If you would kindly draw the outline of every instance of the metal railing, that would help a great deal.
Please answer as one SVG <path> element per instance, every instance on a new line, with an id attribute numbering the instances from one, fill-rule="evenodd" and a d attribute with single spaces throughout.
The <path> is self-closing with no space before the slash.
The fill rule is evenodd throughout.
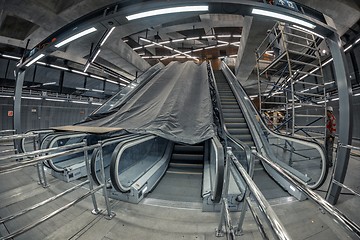
<path id="1" fill-rule="evenodd" d="M 227 147 L 226 168 L 225 172 L 226 176 L 224 183 L 224 189 L 222 201 L 221 215 L 220 222 L 216 231 L 216 236 L 223 236 L 225 232 L 223 228 L 225 223 L 226 232 L 228 236 L 228 239 L 235 239 L 235 235 L 240 235 L 244 232 L 242 228 L 244 222 L 247 206 L 249 208 L 259 229 L 260 233 L 264 239 L 269 239 L 264 229 L 265 229 L 254 207 L 250 198 L 250 193 L 253 196 L 269 226 L 275 239 L 291 239 L 274 211 L 252 179 L 254 164 L 253 157 L 251 157 L 249 164 L 249 171 L 247 172 L 232 152 L 231 147 Z M 228 207 L 227 193 L 229 185 L 230 168 L 235 168 L 244 180 L 247 186 L 245 190 L 245 200 L 242 206 L 241 213 L 236 227 L 233 226 Z"/>
<path id="2" fill-rule="evenodd" d="M 318 194 L 312 190 L 298 178 L 290 172 L 276 164 L 256 151 L 252 151 L 253 155 L 263 162 L 269 165 L 286 179 L 296 188 L 302 192 L 325 212 L 329 214 L 331 218 L 333 218 L 334 222 L 343 229 L 350 234 L 353 239 L 360 238 L 360 227 L 346 216 L 338 209 L 329 203 L 323 198 Z"/>
<path id="3" fill-rule="evenodd" d="M 78 198 L 63 206 L 51 213 L 13 232 L 6 236 L 0 238 L 2 240 L 11 239 L 24 233 L 60 213 L 73 206 L 91 195 L 94 208 L 92 211 L 93 214 L 98 214 L 101 212 L 98 207 L 94 193 L 102 189 L 105 200 L 107 216 L 104 218 L 111 219 L 116 215 L 111 210 L 106 190 L 105 174 L 104 172 L 102 152 L 102 142 L 90 146 L 86 146 L 86 141 L 83 142 L 71 145 L 71 147 L 78 146 L 78 148 L 67 150 L 70 146 L 66 146 L 43 150 L 39 150 L 29 153 L 20 154 L 18 158 L 34 156 L 32 159 L 19 161 L 17 162 L 0 165 L 0 175 L 17 171 L 29 166 L 40 163 L 42 165 L 43 161 L 56 157 L 63 156 L 79 152 L 84 152 L 84 159 L 87 171 L 87 180 L 59 194 L 34 205 L 9 216 L 5 217 L 0 220 L 0 223 L 4 223 L 10 220 L 12 220 L 44 205 L 80 188 L 89 183 L 89 191 L 82 195 Z M 90 175 L 90 168 L 88 151 L 96 148 L 99 148 L 100 154 L 100 168 L 102 179 L 102 184 L 94 188 L 93 180 Z M 46 154 L 50 152 L 58 151 L 59 150 L 65 150 L 65 151 L 48 154 L 49 155 L 37 156 L 42 154 Z M 5 157 L 0 159 L 1 160 L 15 158 L 15 156 L 10 157 Z"/>
<path id="4" fill-rule="evenodd" d="M 338 185 L 338 186 L 346 189 L 356 196 L 359 197 L 360 197 L 360 193 L 359 193 L 342 183 L 334 179 L 334 172 L 331 178 L 331 184 L 333 184 Z M 360 151 L 360 147 L 356 147 L 351 145 L 343 145 L 342 143 L 338 143 L 338 147 L 346 148 L 352 150 L 356 150 Z M 331 188 L 330 186 L 329 189 Z M 335 165 L 336 167 L 336 164 Z"/>

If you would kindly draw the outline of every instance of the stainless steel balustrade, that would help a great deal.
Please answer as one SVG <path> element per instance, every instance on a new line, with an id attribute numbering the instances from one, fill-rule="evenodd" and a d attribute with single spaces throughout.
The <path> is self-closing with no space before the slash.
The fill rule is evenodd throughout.
<path id="1" fill-rule="evenodd" d="M 261 222 L 255 211 L 254 207 L 252 207 L 251 201 L 249 195 L 251 193 L 261 210 L 261 213 L 263 213 L 268 224 L 272 232 L 275 239 L 280 239 L 282 240 L 291 239 L 289 235 L 285 229 L 272 208 L 256 185 L 253 181 L 251 177 L 240 163 L 232 152 L 231 147 L 228 147 L 227 151 L 226 178 L 224 182 L 224 195 L 226 196 L 228 184 L 230 167 L 234 167 L 245 181 L 247 186 L 246 191 L 246 205 L 244 201 L 244 203 L 238 223 L 238 227 L 233 227 L 231 221 L 228 208 L 227 207 L 227 201 L 226 197 L 223 197 L 223 203 L 221 211 L 221 217 L 219 225 L 216 231 L 216 236 L 223 236 L 223 225 L 224 219 L 229 230 L 228 235 L 231 239 L 235 239 L 235 235 L 242 235 L 242 226 L 244 219 L 247 205 L 250 209 L 261 234 L 267 240 L 267 235 Z M 250 158 L 249 167 L 250 173 L 253 174 L 254 161 Z"/>
<path id="2" fill-rule="evenodd" d="M 336 223 L 346 231 L 348 232 L 353 239 L 360 238 L 360 227 L 356 223 L 352 221 L 340 211 L 340 210 L 333 206 L 320 196 L 320 195 L 313 191 L 297 177 L 287 170 L 274 163 L 269 159 L 265 157 L 256 151 L 252 151 L 253 155 L 262 161 L 268 164 L 276 171 L 284 177 L 290 182 L 298 189 L 301 191 L 310 199 L 322 209 L 328 213 L 334 220 L 335 224 Z"/>
<path id="3" fill-rule="evenodd" d="M 24 141 L 24 139 L 33 139 L 32 141 L 34 150 L 40 149 L 39 148 L 39 134 L 37 133 L 28 133 L 24 134 L 18 134 L 0 137 L 0 142 L 13 141 L 14 141 L 14 145 L 18 145 L 16 142 L 20 141 L 18 140 Z M 37 173 L 39 180 L 39 184 L 41 184 L 44 188 L 48 186 L 44 169 L 42 166 L 42 163 L 38 162 L 36 166 L 37 168 Z M 19 149 L 16 149 L 16 147 L 14 152 L 17 153 L 19 152 Z"/>
<path id="4" fill-rule="evenodd" d="M 38 145 L 39 145 L 44 137 L 49 134 L 54 132 L 54 130 L 48 129 L 45 129 L 41 130 L 31 130 L 25 133 L 26 134 L 32 133 L 34 134 L 38 134 Z M 29 151 L 28 150 L 26 146 L 26 138 L 22 138 L 20 143 L 21 151 L 25 153 Z M 31 149 L 31 151 L 35 150 L 37 149 Z M 42 138 L 42 135 L 46 135 L 44 136 Z M 40 147 L 37 148 L 40 149 Z M 32 147 L 34 147 L 33 145 Z"/>
<path id="5" fill-rule="evenodd" d="M 89 184 L 90 190 L 86 193 L 62 207 L 32 223 L 25 226 L 6 236 L 0 238 L 2 240 L 11 239 L 24 233 L 35 227 L 45 221 L 51 218 L 83 200 L 91 195 L 94 207 L 93 214 L 98 214 L 101 212 L 98 208 L 95 196 L 95 192 L 101 189 L 103 190 L 107 211 L 106 219 L 111 219 L 116 215 L 111 210 L 106 190 L 105 178 L 102 154 L 102 143 L 100 142 L 94 145 L 86 146 L 86 141 L 84 141 L 80 144 L 76 144 L 79 148 L 64 151 L 43 156 L 36 157 L 28 161 L 24 161 L 0 166 L 0 174 L 4 174 L 19 170 L 28 166 L 33 166 L 34 163 L 41 163 L 45 160 L 55 157 L 69 155 L 78 152 L 84 152 L 84 160 L 86 164 L 87 174 L 88 179 L 84 182 L 73 187 L 57 195 L 43 201 L 0 220 L 1 224 L 25 214 L 54 200 L 78 189 L 87 184 Z M 96 148 L 100 148 L 100 160 L 102 180 L 102 184 L 95 188 L 93 186 L 93 181 L 90 175 L 90 169 L 87 151 L 95 149 Z M 65 149 L 69 146 L 65 147 L 60 147 L 52 149 L 39 150 L 29 154 L 34 155 L 46 153 L 53 151 L 57 151 L 60 149 Z M 20 154 L 23 156 L 26 154 Z"/>

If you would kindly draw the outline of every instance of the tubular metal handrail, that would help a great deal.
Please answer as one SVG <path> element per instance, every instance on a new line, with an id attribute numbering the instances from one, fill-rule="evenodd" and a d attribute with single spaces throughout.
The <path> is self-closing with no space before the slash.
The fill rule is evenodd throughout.
<path id="1" fill-rule="evenodd" d="M 16 213 L 6 217 L 0 220 L 0 224 L 16 218 L 63 196 L 78 189 L 87 184 L 89 184 L 90 190 L 86 193 L 62 207 L 43 217 L 38 220 L 23 227 L 13 232 L 6 236 L 0 238 L 0 240 L 4 240 L 11 239 L 17 236 L 26 232 L 49 219 L 62 212 L 74 205 L 78 203 L 86 198 L 91 195 L 94 208 L 92 212 L 94 214 L 99 214 L 100 210 L 98 209 L 96 199 L 94 193 L 101 189 L 102 189 L 104 194 L 105 201 L 107 209 L 107 219 L 112 219 L 115 215 L 110 208 L 108 197 L 106 193 L 106 187 L 104 170 L 103 166 L 102 147 L 102 143 L 100 142 L 97 144 L 89 146 L 86 146 L 86 141 L 82 141 L 82 146 L 79 144 L 73 144 L 76 145 L 80 145 L 79 148 L 73 149 L 58 153 L 42 156 L 36 157 L 29 161 L 22 163 L 12 164 L 8 164 L 4 166 L 0 166 L 0 174 L 6 173 L 19 170 L 24 167 L 31 166 L 35 163 L 42 162 L 47 159 L 56 156 L 60 156 L 69 155 L 78 152 L 84 152 L 84 160 L 86 164 L 87 176 L 88 179 L 84 182 L 77 185 L 59 194 L 49 198 L 41 202 L 20 211 Z M 102 184 L 95 188 L 93 187 L 93 183 L 92 179 L 90 175 L 90 169 L 87 151 L 96 148 L 100 148 Z M 60 147 L 52 149 L 46 149 L 38 152 L 46 152 L 57 150 L 59 150 Z"/>
<path id="2" fill-rule="evenodd" d="M 331 179 L 331 183 L 334 184 L 335 184 L 341 187 L 346 189 L 352 193 L 353 194 L 359 197 L 360 197 L 360 193 L 357 192 L 351 188 L 340 182 L 334 179 L 334 174 L 333 174 Z M 343 145 L 343 144 L 339 142 L 338 145 L 340 147 L 346 148 L 352 150 L 360 150 L 360 147 L 358 147 L 350 145 Z"/>
<path id="3" fill-rule="evenodd" d="M 4 136 L 0 136 L 0 142 L 10 141 L 13 140 L 17 140 L 25 138 L 34 138 L 38 137 L 38 134 L 30 133 L 32 134 L 19 134 Z"/>
<path id="4" fill-rule="evenodd" d="M 84 144 L 82 141 L 81 143 L 77 143 L 69 145 L 61 146 L 62 147 L 57 147 L 46 149 L 38 150 L 30 152 L 10 155 L 0 158 L 0 161 L 14 159 L 19 159 L 25 157 L 32 157 L 38 155 L 49 153 L 55 151 L 61 150 L 65 150 L 69 148 L 75 148 L 84 146 Z"/>
<path id="5" fill-rule="evenodd" d="M 118 172 L 119 167 L 120 159 L 122 155 L 126 149 L 139 144 L 153 139 L 157 137 L 153 135 L 146 135 L 144 136 L 139 136 L 139 137 L 122 142 L 116 147 L 117 151 L 117 154 L 112 156 L 112 158 L 110 168 L 110 176 L 113 186 L 117 191 L 124 192 L 128 192 L 131 188 L 131 186 L 127 187 L 123 186 L 121 183 Z"/>
<path id="6" fill-rule="evenodd" d="M 269 159 L 265 157 L 259 153 L 255 151 L 251 152 L 262 161 L 266 162 L 269 165 L 276 171 L 284 177 L 290 182 L 298 189 L 306 195 L 307 197 L 313 201 L 329 214 L 334 220 L 337 223 L 345 230 L 349 232 L 358 238 L 360 238 L 360 227 L 346 216 L 338 209 L 329 203 L 318 194 L 312 190 L 297 177 L 287 170 L 281 167 L 274 163 Z"/>
<path id="7" fill-rule="evenodd" d="M 8 164 L 0 166 L 0 174 L 8 173 L 11 172 L 19 170 L 25 167 L 33 165 L 35 163 L 41 162 L 48 159 L 56 157 L 64 156 L 85 151 L 94 149 L 95 148 L 100 147 L 100 144 L 94 144 L 96 145 L 86 146 L 82 148 L 71 149 L 63 152 L 60 152 L 42 156 L 36 157 L 30 160 L 26 161 Z"/>
<path id="8" fill-rule="evenodd" d="M 251 201 L 249 197 L 250 193 L 254 196 L 256 202 L 264 215 L 267 222 L 272 232 L 275 239 L 284 240 L 292 239 L 290 237 L 272 208 L 256 185 L 253 181 L 251 176 L 254 162 L 251 158 L 250 167 L 250 175 L 241 164 L 233 153 L 230 146 L 227 149 L 226 179 L 224 182 L 224 194 L 222 203 L 221 216 L 220 223 L 217 229 L 216 234 L 218 237 L 223 235 L 222 229 L 224 221 L 225 222 L 229 231 L 228 235 L 233 239 L 235 238 L 235 235 L 239 235 L 243 232 L 242 227 L 244 221 L 247 205 L 249 207 L 260 232 L 265 239 L 268 239 L 266 233 L 262 224 L 254 209 L 251 205 Z M 246 204 L 244 202 L 238 224 L 238 226 L 234 228 L 232 225 L 227 204 L 227 198 L 226 198 L 229 181 L 229 174 L 230 166 L 236 169 L 238 174 L 243 178 L 247 186 L 245 192 L 246 198 L 245 196 Z"/>
<path id="9" fill-rule="evenodd" d="M 211 200 L 217 203 L 221 200 L 221 195 L 223 186 L 224 174 L 224 153 L 223 148 L 218 138 L 215 137 L 211 139 L 211 143 L 213 148 L 215 152 L 216 163 L 215 164 L 215 176 L 214 185 L 212 189 L 212 196 Z"/>
<path id="10" fill-rule="evenodd" d="M 7 130 L 0 130 L 0 134 L 7 133 L 14 133 L 17 131 L 13 129 L 9 129 Z"/>

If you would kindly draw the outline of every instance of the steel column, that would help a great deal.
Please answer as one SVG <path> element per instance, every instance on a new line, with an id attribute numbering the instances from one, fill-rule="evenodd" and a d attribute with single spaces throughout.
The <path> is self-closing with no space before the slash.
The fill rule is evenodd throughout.
<path id="1" fill-rule="evenodd" d="M 22 132 L 21 119 L 21 101 L 22 91 L 24 80 L 26 70 L 22 70 L 20 68 L 17 72 L 16 81 L 15 94 L 14 98 L 13 115 L 13 126 L 16 131 L 17 134 L 21 134 Z M 20 140 L 16 140 L 15 139 L 14 144 L 15 149 L 19 150 L 20 148 Z"/>
<path id="2" fill-rule="evenodd" d="M 344 51 L 341 45 L 340 37 L 335 33 L 327 39 L 327 43 L 331 52 L 333 59 L 335 80 L 338 86 L 339 106 L 339 116 L 342 118 L 338 120 L 338 134 L 339 132 L 338 142 L 344 145 L 351 145 L 353 126 L 353 119 L 352 92 L 351 83 L 349 77 L 349 73 Z M 349 160 L 350 150 L 345 148 L 339 148 L 337 152 L 335 169 L 334 174 L 334 180 L 343 183 L 346 175 Z M 336 204 L 338 200 L 341 191 L 341 187 L 332 182 L 329 187 L 326 197 L 327 201 L 332 204 Z"/>

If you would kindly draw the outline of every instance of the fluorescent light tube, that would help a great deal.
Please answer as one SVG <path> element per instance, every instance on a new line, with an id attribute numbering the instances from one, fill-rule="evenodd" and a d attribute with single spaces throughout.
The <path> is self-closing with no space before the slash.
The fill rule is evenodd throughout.
<path id="1" fill-rule="evenodd" d="M 176 39 L 172 40 L 172 42 L 178 42 L 186 40 L 184 39 Z"/>
<path id="2" fill-rule="evenodd" d="M 190 12 L 199 11 L 208 11 L 208 6 L 186 6 L 182 7 L 176 7 L 160 9 L 148 11 L 140 13 L 134 14 L 127 16 L 126 17 L 128 21 L 147 17 L 160 15 L 172 13 Z"/>
<path id="3" fill-rule="evenodd" d="M 322 66 L 323 67 L 332 61 L 333 61 L 333 58 L 331 58 L 325 62 Z"/>
<path id="4" fill-rule="evenodd" d="M 237 38 L 241 38 L 242 35 L 236 34 L 234 35 L 232 35 L 232 37 Z"/>
<path id="5" fill-rule="evenodd" d="M 97 79 L 104 80 L 105 80 L 105 78 L 94 75 L 89 74 L 91 75 L 89 76 Z"/>
<path id="6" fill-rule="evenodd" d="M 24 97 L 26 96 L 20 98 L 25 99 L 37 100 L 41 100 L 41 98 L 37 97 Z"/>
<path id="7" fill-rule="evenodd" d="M 37 64 L 46 66 L 47 64 L 43 62 L 37 62 Z"/>
<path id="8" fill-rule="evenodd" d="M 206 39 L 211 38 L 215 38 L 215 36 L 211 35 L 209 36 L 203 36 L 200 38 Z"/>
<path id="9" fill-rule="evenodd" d="M 161 44 L 166 44 L 171 42 L 169 41 L 165 41 L 157 43 L 160 45 Z"/>
<path id="10" fill-rule="evenodd" d="M 35 58 L 25 65 L 27 67 L 29 67 L 31 65 L 45 56 L 44 54 L 41 54 Z"/>
<path id="11" fill-rule="evenodd" d="M 252 14 L 256 14 L 266 16 L 280 19 L 298 24 L 313 29 L 316 27 L 315 25 L 299 19 L 293 17 L 278 13 L 273 12 L 254 8 L 252 11 Z"/>
<path id="12" fill-rule="evenodd" d="M 67 71 L 70 69 L 63 67 L 51 64 L 48 66 L 55 68 L 63 70 L 67 70 Z"/>
<path id="13" fill-rule="evenodd" d="M 118 82 L 107 79 L 106 80 L 106 81 L 114 84 L 118 84 Z"/>
<path id="14" fill-rule="evenodd" d="M 200 38 L 198 37 L 189 37 L 191 38 L 186 38 L 186 40 L 198 40 Z"/>
<path id="15" fill-rule="evenodd" d="M 122 78 L 119 78 L 119 80 L 120 80 L 127 83 L 128 84 L 131 82 L 129 81 L 128 81 Z"/>
<path id="16" fill-rule="evenodd" d="M 13 59 L 19 60 L 22 58 L 18 57 L 9 55 L 3 54 L 2 55 L 3 57 Z"/>
<path id="17" fill-rule="evenodd" d="M 85 91 L 89 91 L 89 89 L 85 88 L 77 87 L 74 89 Z"/>
<path id="18" fill-rule="evenodd" d="M 74 73 L 83 75 L 88 76 L 89 74 L 79 71 L 75 70 L 72 69 L 71 72 L 75 72 Z"/>
<path id="19" fill-rule="evenodd" d="M 350 45 L 345 49 L 344 48 L 344 52 L 348 51 L 353 45 L 352 44 Z"/>
<path id="20" fill-rule="evenodd" d="M 208 47 L 203 48 L 205 49 L 211 49 L 217 47 L 215 46 L 210 46 Z"/>
<path id="21" fill-rule="evenodd" d="M 112 27 L 103 40 L 100 45 L 100 47 L 103 45 L 111 34 L 112 32 L 115 28 L 116 27 Z"/>
<path id="22" fill-rule="evenodd" d="M 127 86 L 125 84 L 121 83 L 119 83 L 119 85 L 123 86 Z"/>
<path id="23" fill-rule="evenodd" d="M 227 38 L 231 37 L 230 33 L 229 35 L 217 35 L 218 38 Z"/>
<path id="24" fill-rule="evenodd" d="M 138 50 L 142 48 L 142 46 L 138 47 L 132 49 L 135 51 Z"/>
<path id="25" fill-rule="evenodd" d="M 191 52 L 195 52 L 203 50 L 203 48 L 199 48 L 194 50 Z"/>
<path id="26" fill-rule="evenodd" d="M 84 73 L 87 71 L 90 65 L 90 63 L 87 63 L 87 64 L 84 70 Z"/>
<path id="27" fill-rule="evenodd" d="M 88 104 L 88 102 L 76 101 L 70 101 L 73 103 L 84 104 Z"/>
<path id="28" fill-rule="evenodd" d="M 105 93 L 104 92 L 103 90 L 96 89 L 92 89 L 92 91 L 101 93 Z"/>
<path id="29" fill-rule="evenodd" d="M 94 102 L 90 104 L 95 105 L 101 106 L 103 104 L 101 103 L 94 103 Z"/>
<path id="30" fill-rule="evenodd" d="M 55 99 L 47 98 L 44 100 L 48 101 L 61 102 L 65 102 L 65 100 L 61 99 Z"/>
<path id="31" fill-rule="evenodd" d="M 360 38 L 359 38 L 353 43 L 356 44 L 360 41 Z"/>
<path id="32" fill-rule="evenodd" d="M 44 86 L 49 85 L 56 85 L 56 82 L 50 82 L 49 83 L 45 83 L 41 84 Z"/>
<path id="33" fill-rule="evenodd" d="M 297 28 L 306 32 L 310 33 L 323 39 L 324 39 L 324 36 L 323 36 L 319 34 L 314 32 L 302 27 L 295 25 L 292 26 L 296 28 Z"/>
<path id="34" fill-rule="evenodd" d="M 91 62 L 94 62 L 97 57 L 99 54 L 101 50 L 102 49 L 98 49 L 98 50 Z"/>
<path id="35" fill-rule="evenodd" d="M 90 28 L 79 33 L 74 35 L 55 45 L 56 48 L 60 48 L 60 47 L 77 39 L 93 32 L 97 31 L 98 30 L 94 27 L 93 27 L 91 28 Z"/>
<path id="36" fill-rule="evenodd" d="M 140 38 L 141 41 L 143 41 L 151 43 L 152 41 L 149 40 L 144 38 Z"/>

